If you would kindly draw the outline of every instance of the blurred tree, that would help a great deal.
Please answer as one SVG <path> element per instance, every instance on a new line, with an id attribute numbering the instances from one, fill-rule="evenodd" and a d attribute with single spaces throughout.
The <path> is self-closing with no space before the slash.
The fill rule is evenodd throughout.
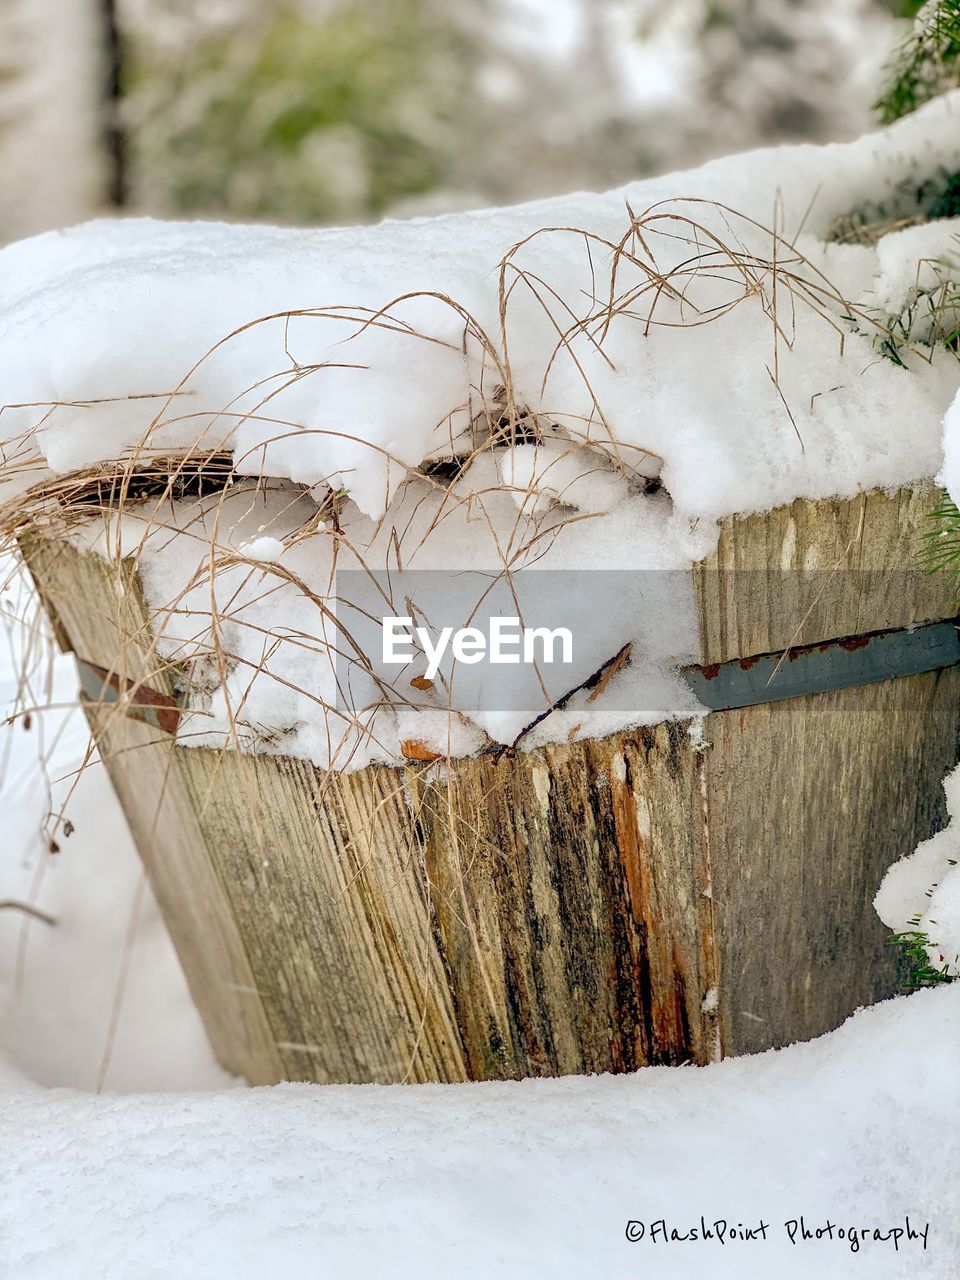
<path id="1" fill-rule="evenodd" d="M 425 6 L 416 0 L 375 0 L 312 13 L 298 2 L 266 6 L 232 5 L 235 14 L 201 24 L 183 20 L 193 6 L 176 5 L 160 37 L 152 21 L 128 24 L 125 83 L 131 188 L 136 201 L 152 208 L 211 213 L 223 211 L 246 218 L 296 218 L 324 221 L 378 214 L 400 199 L 436 187 L 456 145 L 456 120 L 463 115 L 463 72 L 469 67 L 470 49 L 457 31 L 430 23 Z"/>
<path id="2" fill-rule="evenodd" d="M 116 0 L 98 0 L 100 9 L 103 52 L 102 58 L 104 87 L 103 98 L 103 133 L 107 194 L 111 204 L 121 208 L 126 202 L 126 150 L 122 116 L 122 84 L 123 52 L 118 19 Z"/>
<path id="3" fill-rule="evenodd" d="M 896 31 L 886 2 L 875 0 L 687 0 L 694 27 L 690 40 L 694 55 L 688 78 L 688 109 L 673 131 L 665 121 L 669 145 L 699 158 L 710 154 L 796 141 L 823 141 L 855 136 L 870 126 L 870 106 Z"/>
<path id="4" fill-rule="evenodd" d="M 580 184 L 600 184 L 637 170 L 636 122 L 624 103 L 604 17 L 618 5 L 600 0 L 593 11 L 578 0 L 557 0 L 557 6 L 527 5 L 527 39 L 523 39 L 523 0 L 285 0 L 267 6 L 231 0 L 200 16 L 187 0 L 120 0 L 125 40 L 124 94 L 132 203 L 154 210 L 315 221 L 370 218 L 389 210 L 514 200 Z M 565 3 L 574 19 L 570 47 L 541 56 L 536 42 Z"/>
<path id="5" fill-rule="evenodd" d="M 125 68 L 122 79 L 130 204 L 153 212 L 312 222 L 349 221 L 468 205 L 509 202 L 578 187 L 610 186 L 658 169 L 676 169 L 721 152 L 781 141 L 852 136 L 868 127 L 881 67 L 896 39 L 890 0 L 681 0 L 665 7 L 656 0 L 277 0 L 269 5 L 247 0 L 113 0 L 120 14 Z"/>
<path id="6" fill-rule="evenodd" d="M 0 191 L 0 238 L 78 219 L 106 201 L 147 212 L 309 222 L 349 221 L 524 199 L 573 188 L 611 186 L 656 170 L 683 168 L 719 152 L 784 141 L 852 136 L 869 126 L 869 107 L 896 39 L 896 15 L 917 8 L 914 0 L 616 0 L 206 0 L 58 0 L 57 14 L 34 0 L 0 0 L 0 154 L 6 179 Z M 924 36 L 903 59 L 883 113 L 891 119 L 949 80 L 947 55 Z M 955 14 L 959 0 L 926 7 Z"/>
<path id="7" fill-rule="evenodd" d="M 103 172 L 99 108 L 102 77 L 98 0 L 59 0 L 54 21 L 51 7 L 32 0 L 0 0 L 0 208 L 0 242 L 88 217 L 102 206 Z"/>

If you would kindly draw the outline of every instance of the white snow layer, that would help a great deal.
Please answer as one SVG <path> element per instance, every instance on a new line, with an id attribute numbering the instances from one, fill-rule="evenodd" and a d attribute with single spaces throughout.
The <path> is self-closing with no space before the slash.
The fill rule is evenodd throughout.
<path id="1" fill-rule="evenodd" d="M 955 1274 L 960 1257 L 960 1134 L 955 1069 L 960 1055 L 960 985 L 898 999 L 860 1013 L 832 1035 L 788 1049 L 702 1068 L 649 1068 L 632 1075 L 457 1086 L 286 1086 L 206 1095 L 100 1096 L 37 1088 L 10 1074 L 3 1082 L 4 1141 L 0 1150 L 0 1254 L 17 1280 L 102 1280 L 139 1275 L 165 1280 L 203 1276 L 256 1280 L 269 1276 L 510 1277 L 655 1276 L 664 1280 L 833 1280 L 944 1277 Z M 669 1232 L 700 1228 L 701 1214 L 708 1225 L 727 1220 L 727 1241 L 651 1241 L 649 1225 L 663 1219 Z M 822 1236 L 791 1243 L 785 1225 L 802 1218 L 806 1231 Z M 766 1239 L 730 1239 L 730 1231 L 758 1228 L 767 1223 Z M 908 1220 L 927 1240 L 890 1236 Z M 645 1224 L 644 1238 L 631 1243 L 625 1236 L 629 1222 Z"/>
<path id="2" fill-rule="evenodd" d="M 960 766 L 946 776 L 944 787 L 950 820 L 946 828 L 920 844 L 915 851 L 893 864 L 886 874 L 874 902 L 877 914 L 888 927 L 897 932 L 920 932 L 931 941 L 927 949 L 931 965 L 955 977 L 960 976 Z"/>
<path id="3" fill-rule="evenodd" d="M 396 758 L 405 737 L 457 755 L 491 740 L 510 743 L 530 716 L 504 710 L 504 698 L 458 667 L 458 694 L 403 688 L 410 706 L 347 720 L 336 710 L 336 675 L 318 655 L 330 641 L 332 564 L 362 563 L 375 568 L 601 568 L 683 570 L 711 549 L 719 516 L 933 477 L 942 465 L 941 421 L 958 388 L 958 360 L 943 345 L 925 346 L 939 285 L 956 270 L 956 221 L 887 234 L 876 247 L 832 242 L 831 229 L 843 214 L 898 209 L 898 197 L 960 170 L 960 94 L 950 95 L 883 132 L 850 144 L 760 151 L 610 192 L 370 228 L 311 231 L 143 221 L 99 222 L 14 245 L 0 253 L 0 418 L 7 460 L 64 472 L 141 446 L 165 455 L 197 444 L 231 449 L 240 471 L 308 486 L 273 493 L 259 505 L 242 495 L 225 514 L 183 503 L 162 515 L 187 537 L 149 536 L 132 522 L 150 602 L 163 613 L 161 654 L 194 665 L 188 742 L 213 743 L 239 723 L 233 742 L 343 766 Z M 634 600 L 596 611 L 581 677 L 633 640 L 632 663 L 610 682 L 618 698 L 575 704 L 549 717 L 525 745 L 695 713 L 697 705 L 673 672 L 697 650 L 692 602 L 682 589 L 670 604 L 659 599 L 638 625 Z M 209 583 L 190 584 L 215 543 L 227 681 L 196 660 L 211 649 Z M 533 440 L 491 449 L 489 427 L 501 414 L 506 389 L 537 425 Z M 461 476 L 445 487 L 416 472 L 425 460 L 467 453 L 481 449 Z M 882 358 L 881 344 L 893 332 L 901 361 Z M 665 490 L 651 498 L 642 481 L 658 475 Z M 334 528 L 329 519 L 332 491 L 341 494 Z"/>
<path id="4" fill-rule="evenodd" d="M 944 420 L 943 443 L 943 462 L 938 479 L 947 490 L 954 504 L 960 505 L 960 390 L 947 410 Z"/>

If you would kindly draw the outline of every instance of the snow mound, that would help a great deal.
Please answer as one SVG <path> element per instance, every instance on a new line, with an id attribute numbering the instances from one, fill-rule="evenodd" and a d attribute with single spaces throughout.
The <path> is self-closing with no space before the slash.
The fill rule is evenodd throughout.
<path id="1" fill-rule="evenodd" d="M 710 1280 L 835 1280 L 939 1277 L 954 1274 L 960 1255 L 960 1133 L 954 1123 L 960 1038 L 960 987 L 918 993 L 862 1012 L 836 1032 L 811 1043 L 704 1068 L 648 1068 L 634 1075 L 457 1086 L 285 1086 L 217 1094 L 101 1097 L 38 1088 L 11 1076 L 4 1083 L 4 1142 L 0 1152 L 0 1248 L 10 1273 L 27 1280 L 147 1275 L 168 1278 L 212 1275 L 253 1280 L 269 1275 L 518 1277 L 640 1274 Z M 702 1225 L 727 1220 L 727 1240 L 656 1242 L 648 1230 L 658 1220 L 682 1234 Z M 786 1226 L 801 1219 L 807 1233 L 792 1244 Z M 730 1238 L 766 1223 L 766 1238 Z M 644 1239 L 627 1240 L 630 1222 L 645 1224 Z"/>
<path id="2" fill-rule="evenodd" d="M 2 420 L 7 441 L 38 427 L 37 450 L 55 471 L 112 457 L 146 439 L 158 450 L 192 445 L 210 420 L 248 470 L 308 483 L 344 483 L 362 512 L 381 516 L 404 466 L 416 466 L 449 435 L 450 416 L 465 413 L 484 354 L 474 343 L 479 332 L 499 343 L 499 263 L 521 242 L 508 267 L 510 368 L 518 403 L 577 422 L 599 445 L 660 453 L 669 490 L 685 513 L 709 517 L 928 476 L 938 468 L 938 425 L 948 399 L 936 375 L 910 376 L 877 360 L 868 335 L 848 333 L 844 360 L 835 328 L 795 298 L 781 297 L 781 380 L 794 425 L 768 372 L 775 355 L 770 318 L 764 305 L 737 305 L 713 323 L 691 324 L 742 295 L 745 276 L 759 291 L 777 251 L 769 228 L 775 225 L 809 291 L 888 308 L 914 286 L 918 260 L 935 258 L 943 244 L 942 223 L 884 237 L 877 250 L 828 240 L 838 218 L 862 206 L 895 208 L 901 190 L 960 169 L 959 95 L 955 93 L 880 133 L 846 144 L 771 149 L 711 162 L 697 170 L 640 182 L 603 195 L 577 195 L 515 207 L 364 227 L 313 231 L 140 220 L 102 221 L 28 240 L 0 251 L 0 388 L 6 409 Z M 561 329 L 602 306 L 610 277 L 611 249 L 626 238 L 616 289 L 633 302 L 603 333 L 570 333 L 575 355 L 548 368 Z M 676 285 L 694 285 L 681 331 L 674 327 L 682 309 L 667 287 L 649 329 L 647 299 L 629 294 L 655 270 L 668 280 L 677 269 Z M 696 238 L 713 271 L 682 274 Z M 628 207 L 642 224 L 643 242 L 629 238 Z"/>
<path id="3" fill-rule="evenodd" d="M 944 183 L 960 169 L 959 94 L 952 94 L 885 131 L 849 144 L 760 151 L 610 192 L 369 228 L 314 231 L 141 221 L 97 222 L 0 251 L 0 430 L 8 495 L 35 479 L 134 453 L 161 458 L 188 450 L 229 450 L 239 474 L 272 478 L 272 493 L 217 503 L 177 503 L 126 525 L 123 545 L 137 554 L 160 631 L 160 653 L 190 667 L 190 741 L 280 751 L 341 768 L 400 758 L 404 735 L 461 755 L 487 743 L 511 744 L 531 719 L 460 666 L 458 694 L 404 685 L 403 697 L 373 711 L 381 676 L 364 684 L 345 715 L 334 662 L 335 570 L 477 569 L 499 575 L 555 568 L 640 570 L 680 574 L 712 548 L 717 518 L 791 502 L 931 479 L 942 466 L 941 423 L 959 383 L 955 353 L 930 337 L 957 260 L 957 223 L 947 220 L 882 236 L 877 244 L 843 243 L 836 229 L 857 210 L 898 212 L 907 193 Z M 524 745 L 694 714 L 697 706 L 675 671 L 697 651 L 690 589 L 679 586 L 638 615 L 631 597 L 590 608 L 577 677 L 546 691 L 553 701 L 630 643 L 631 657 L 602 698 L 552 714 Z M 201 626 L 211 607 L 203 568 L 213 554 L 220 628 Z M 203 667 L 214 647 L 227 684 Z"/>
<path id="4" fill-rule="evenodd" d="M 944 787 L 950 820 L 946 828 L 919 845 L 916 850 L 890 867 L 873 903 L 882 922 L 895 932 L 920 932 L 929 939 L 928 954 L 932 966 L 960 978 L 960 766 L 945 777 Z"/>

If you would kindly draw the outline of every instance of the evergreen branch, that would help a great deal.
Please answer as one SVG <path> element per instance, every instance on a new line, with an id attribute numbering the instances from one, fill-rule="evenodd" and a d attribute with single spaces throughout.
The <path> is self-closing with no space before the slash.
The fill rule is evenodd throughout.
<path id="1" fill-rule="evenodd" d="M 912 112 L 924 103 L 960 83 L 960 0 L 928 0 L 917 16 L 911 34 L 899 50 L 894 63 L 891 82 L 881 98 L 874 104 L 883 123 L 890 123 Z"/>

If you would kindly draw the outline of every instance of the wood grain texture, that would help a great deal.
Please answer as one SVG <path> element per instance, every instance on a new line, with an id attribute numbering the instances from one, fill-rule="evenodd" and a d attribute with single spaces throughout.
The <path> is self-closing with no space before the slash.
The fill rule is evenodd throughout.
<path id="1" fill-rule="evenodd" d="M 467 761 L 444 777 L 435 769 L 408 770 L 439 927 L 439 937 L 456 1002 L 469 1073 L 473 1079 L 629 1070 L 641 1065 L 708 1060 L 714 1044 L 712 1017 L 701 1010 L 715 977 L 711 914 L 698 827 L 689 820 L 698 796 L 697 760 L 683 726 L 671 724 L 585 743 L 557 745 L 495 762 L 488 757 Z"/>
<path id="2" fill-rule="evenodd" d="M 246 948 L 287 1077 L 333 1083 L 463 1080 L 464 1066 L 450 995 L 433 932 L 429 888 L 400 772 L 380 767 L 341 777 L 326 775 L 302 760 L 190 749 L 190 790 L 195 810 Z"/>
<path id="3" fill-rule="evenodd" d="M 112 707 L 89 707 L 90 720 L 220 1061 L 253 1081 L 444 1081 L 628 1070 L 649 1063 L 707 1062 L 723 1054 L 754 1051 L 829 1031 L 858 1006 L 893 993 L 894 960 L 870 903 L 885 868 L 943 824 L 941 778 L 958 756 L 960 672 L 947 671 L 707 717 L 702 750 L 679 723 L 507 755 L 327 775 L 304 760 L 187 747 Z M 713 659 L 771 651 L 792 641 L 802 620 L 807 641 L 950 615 L 941 584 L 922 578 L 893 594 L 886 571 L 909 566 L 932 496 L 908 493 L 840 503 L 804 503 L 724 525 L 715 564 L 695 572 L 705 649 Z M 135 564 L 116 564 L 34 537 L 23 549 L 64 642 L 91 663 L 170 695 L 170 675 L 155 658 Z M 839 553 L 872 571 L 870 593 L 829 595 L 792 570 Z"/>
<path id="4" fill-rule="evenodd" d="M 940 497 L 933 485 L 891 493 L 873 491 L 853 500 L 797 501 L 767 513 L 731 518 L 722 523 L 716 552 L 700 563 L 694 571 L 700 627 L 701 663 L 706 665 L 812 643 L 951 617 L 958 611 L 953 589 L 946 576 L 925 574 L 918 559 L 923 537 L 933 527 L 929 517 Z"/>
<path id="5" fill-rule="evenodd" d="M 257 1084 L 282 1080 L 284 1070 L 246 951 L 198 817 L 189 783 L 195 764 L 170 736 L 112 708 L 86 705 L 101 756 L 120 801 L 216 1055 L 224 1068 Z M 78 654 L 129 679 L 140 679 L 162 693 L 172 692 L 168 677 L 151 656 L 150 636 L 135 566 L 123 561 L 119 566 L 94 555 L 81 554 L 68 545 L 33 537 L 21 548 L 56 628 Z"/>
<path id="6" fill-rule="evenodd" d="M 219 1058 L 255 1082 L 281 1078 L 332 1082 L 462 1080 L 631 1069 L 647 1063 L 705 1062 L 716 1053 L 715 1016 L 701 1009 L 716 973 L 699 818 L 699 760 L 683 725 L 667 724 L 598 742 L 558 746 L 494 762 L 490 757 L 458 762 L 454 771 L 413 763 L 402 771 L 376 766 L 344 776 L 325 773 L 304 761 L 180 746 L 158 731 L 106 706 L 89 708 L 94 731 Z M 132 566 L 117 567 L 66 546 L 35 541 L 24 551 L 60 628 L 83 658 L 169 693 L 172 686 L 151 655 L 139 584 Z M 252 1015 L 260 1019 L 257 1037 L 238 1034 Z"/>
<path id="7" fill-rule="evenodd" d="M 895 952 L 871 902 L 889 865 L 941 827 L 946 818 L 941 780 L 957 759 L 960 736 L 960 668 L 711 715 L 703 732 L 714 748 L 706 757 L 709 826 L 721 985 L 721 1037 L 725 1054 L 751 1053 L 816 1036 L 837 1026 L 854 1009 L 893 994 L 896 980 Z"/>

